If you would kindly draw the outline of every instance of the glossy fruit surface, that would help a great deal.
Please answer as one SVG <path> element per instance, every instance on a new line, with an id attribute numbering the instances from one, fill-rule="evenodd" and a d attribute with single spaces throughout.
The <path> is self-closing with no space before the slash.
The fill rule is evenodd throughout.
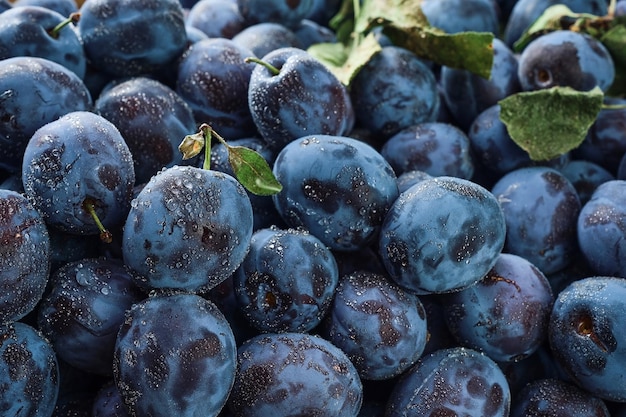
<path id="1" fill-rule="evenodd" d="M 437 177 L 419 182 L 401 194 L 393 204 L 386 216 L 380 232 L 379 251 L 385 267 L 392 279 L 402 287 L 418 294 L 441 293 L 460 290 L 476 283 L 493 267 L 504 244 L 505 236 L 505 218 L 498 202 L 493 194 L 477 184 L 470 181 L 452 177 Z"/>
<path id="2" fill-rule="evenodd" d="M 233 276 L 233 285 L 238 304 L 252 325 L 263 332 L 308 332 L 318 325 L 327 312 L 335 292 L 339 277 L 337 264 L 331 251 L 317 238 L 304 230 L 270 228 L 256 231 L 252 236 L 249 251 L 242 263 Z"/>
<path id="3" fill-rule="evenodd" d="M 249 247 L 253 224 L 252 208 L 244 188 L 231 176 L 215 171 L 204 170 L 189 166 L 175 166 L 162 171 L 151 179 L 135 198 L 125 223 L 122 246 L 125 263 L 139 275 L 137 282 L 141 287 L 151 289 L 160 288 L 181 289 L 194 292 L 209 290 L 232 274 L 244 259 Z"/>
<path id="4" fill-rule="evenodd" d="M 400 416 L 417 415 L 444 416 L 449 415 L 505 417 L 509 415 L 511 398 L 508 383 L 498 365 L 486 356 L 470 349 L 460 348 L 451 348 L 438 350 L 422 358 L 418 363 L 402 376 L 393 389 L 386 410 L 386 416 Z"/>
<path id="5" fill-rule="evenodd" d="M 89 91 L 81 79 L 73 72 L 58 63 L 42 58 L 21 56 L 5 59 L 0 61 L 0 111 L 0 143 L 4 151 L 0 156 L 0 167 L 11 172 L 20 172 L 24 150 L 33 133 L 45 124 L 53 121 L 71 111 L 86 111 L 91 109 L 92 101 Z"/>
<path id="6" fill-rule="evenodd" d="M 17 321 L 33 310 L 43 294 L 47 283 L 50 269 L 50 259 L 51 247 L 49 233 L 42 216 L 23 195 L 13 191 L 1 189 L 0 194 L 0 324 Z"/>
<path id="7" fill-rule="evenodd" d="M 135 178 L 132 156 L 126 143 L 115 125 L 96 113 L 82 111 L 69 113 L 54 121 L 43 126 L 34 133 L 26 147 L 22 169 L 22 179 L 25 192 L 34 205 L 43 215 L 48 225 L 66 232 L 82 235 L 99 234 L 100 230 L 87 207 L 88 203 L 93 207 L 103 225 L 108 228 L 118 227 L 123 224 L 129 209 Z"/>
<path id="8" fill-rule="evenodd" d="M 626 351 L 624 347 L 624 334 L 621 330 L 625 317 L 624 301 L 626 294 L 626 279 L 611 277 L 590 277 L 573 282 L 558 295 L 551 315 L 549 331 L 549 341 L 554 355 L 559 364 L 575 383 L 591 394 L 608 401 L 626 402 L 626 386 L 622 370 L 626 359 Z"/>
<path id="9" fill-rule="evenodd" d="M 237 373 L 229 401 L 229 408 L 236 417 L 265 417 L 281 415 L 313 415 L 323 417 L 357 417 L 362 401 L 362 384 L 354 366 L 343 352 L 326 340 L 317 336 L 299 333 L 259 335 L 249 340 L 238 349 L 237 360 Z"/>
<path id="10" fill-rule="evenodd" d="M 213 417 L 217 416 L 226 402 L 235 377 L 236 349 L 234 337 L 226 319 L 215 305 L 199 296 L 190 294 L 174 294 L 151 297 L 133 305 L 120 329 L 117 339 L 113 364 L 116 384 L 131 415 L 139 415 L 192 417 L 200 414 Z"/>
<path id="11" fill-rule="evenodd" d="M 277 156 L 273 169 L 274 175 L 283 185 L 283 190 L 273 197 L 277 209 L 287 224 L 292 227 L 304 227 L 311 233 L 332 249 L 343 250 L 356 250 L 372 243 L 381 227 L 385 214 L 398 195 L 396 177 L 387 161 L 374 149 L 368 145 L 355 139 L 345 137 L 324 135 L 313 135 L 304 137 L 290 143 Z"/>

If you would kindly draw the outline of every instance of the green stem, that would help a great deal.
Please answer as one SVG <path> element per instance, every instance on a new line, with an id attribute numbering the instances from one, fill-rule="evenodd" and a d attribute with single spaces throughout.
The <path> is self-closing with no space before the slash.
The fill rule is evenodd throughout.
<path id="1" fill-rule="evenodd" d="M 360 0 L 353 0 L 353 4 L 354 16 L 355 21 L 357 20 L 360 15 Z"/>
<path id="2" fill-rule="evenodd" d="M 272 65 L 262 60 L 255 57 L 247 57 L 249 58 L 245 58 L 244 62 L 249 63 L 254 63 L 262 65 L 268 69 L 273 75 L 279 75 L 281 71 Z"/>
<path id="3" fill-rule="evenodd" d="M 204 155 L 203 170 L 210 170 L 210 161 L 211 147 L 212 135 L 215 133 L 211 127 L 207 124 L 202 124 L 199 129 L 203 132 L 205 141 L 204 150 Z"/>
<path id="4" fill-rule="evenodd" d="M 609 17 L 613 17 L 615 15 L 616 3 L 617 0 L 610 0 L 610 3 L 608 7 L 608 15 Z"/>
<path id="5" fill-rule="evenodd" d="M 93 199 L 88 197 L 83 202 L 83 208 L 88 212 L 95 222 L 97 227 L 100 232 L 100 238 L 103 242 L 108 243 L 112 243 L 112 235 L 104 226 L 101 222 L 95 210 L 95 203 Z"/>
<path id="6" fill-rule="evenodd" d="M 602 104 L 602 107 L 600 107 L 604 110 L 621 110 L 626 109 L 626 104 Z"/>
<path id="7" fill-rule="evenodd" d="M 70 13 L 69 17 L 58 24 L 52 29 L 48 31 L 48 34 L 56 40 L 59 36 L 59 32 L 65 27 L 71 23 L 75 24 L 79 21 L 80 17 L 80 12 Z"/>
<path id="8" fill-rule="evenodd" d="M 225 146 L 228 150 L 232 148 L 221 135 L 220 136 L 217 132 L 213 131 L 214 136 Z"/>

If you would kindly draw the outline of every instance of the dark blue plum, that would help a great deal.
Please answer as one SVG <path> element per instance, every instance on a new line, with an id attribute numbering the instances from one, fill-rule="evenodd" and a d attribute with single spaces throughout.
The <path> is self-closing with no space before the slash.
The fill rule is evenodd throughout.
<path id="1" fill-rule="evenodd" d="M 23 195 L 24 191 L 21 176 L 16 173 L 14 174 L 7 174 L 6 176 L 2 176 L 2 179 L 0 185 L 0 189 L 5 190 L 9 190 L 17 192 Z"/>
<path id="2" fill-rule="evenodd" d="M 189 48 L 179 62 L 176 86 L 176 91 L 191 107 L 197 124 L 207 123 L 211 125 L 219 134 L 227 139 L 237 139 L 256 135 L 256 129 L 248 105 L 248 87 L 254 66 L 244 62 L 245 58 L 253 55 L 251 51 L 238 45 L 230 39 L 218 38 L 209 38 L 195 43 Z"/>
<path id="3" fill-rule="evenodd" d="M 417 364 L 404 374 L 397 383 L 387 403 L 386 417 L 413 416 L 463 416 L 508 417 L 511 403 L 510 391 L 507 380 L 497 364 L 486 356 L 470 349 L 457 347 L 439 350 L 420 359 Z"/>
<path id="4" fill-rule="evenodd" d="M 306 18 L 313 10 L 314 0 L 300 0 L 296 1 L 286 0 L 237 0 L 238 7 L 248 26 L 258 23 L 267 22 L 274 22 L 283 24 L 290 28 L 296 27 L 302 19 Z"/>
<path id="5" fill-rule="evenodd" d="M 347 135 L 354 125 L 354 109 L 347 89 L 327 67 L 303 50 L 291 47 L 277 49 L 262 57 L 263 62 L 273 67 L 278 73 L 262 64 L 249 64 L 255 66 L 250 79 L 248 94 L 248 105 L 258 131 L 271 147 L 278 151 L 294 140 L 307 135 Z"/>
<path id="6" fill-rule="evenodd" d="M 25 150 L 22 168 L 22 179 L 26 195 L 43 215 L 47 224 L 62 231 L 82 235 L 90 235 L 99 234 L 99 227 L 89 212 L 87 205 L 92 204 L 103 225 L 108 228 L 120 227 L 124 222 L 130 206 L 135 177 L 131 153 L 119 131 L 113 124 L 101 116 L 91 112 L 80 111 L 69 113 L 62 117 L 43 126 L 34 133 Z"/>
<path id="7" fill-rule="evenodd" d="M 386 272 L 382 264 L 379 256 L 374 247 L 365 247 L 357 251 L 333 251 L 334 256 L 337 263 L 340 277 L 351 274 L 358 271 L 363 271 L 381 274 L 385 274 Z"/>
<path id="8" fill-rule="evenodd" d="M 57 357 L 59 367 L 60 383 L 58 396 L 52 417 L 92 417 L 91 412 L 93 405 L 94 398 L 103 384 L 113 378 L 105 377 L 87 372 L 74 367 Z"/>
<path id="9" fill-rule="evenodd" d="M 519 168 L 538 165 L 550 166 L 561 170 L 569 160 L 569 153 L 547 161 L 532 161 L 528 154 L 513 141 L 500 117 L 500 105 L 496 104 L 481 112 L 476 118 L 468 131 L 473 156 L 476 162 L 485 167 L 490 177 L 498 179 L 502 175 Z"/>
<path id="10" fill-rule="evenodd" d="M 13 172 L 20 172 L 24 150 L 35 131 L 44 125 L 55 120 L 69 112 L 89 110 L 92 106 L 91 96 L 84 83 L 74 72 L 59 64 L 44 58 L 34 57 L 16 57 L 0 60 L 0 120 L 0 146 L 3 151 L 0 155 L 0 168 Z"/>
<path id="11" fill-rule="evenodd" d="M 243 47 L 250 50 L 255 57 L 263 57 L 276 49 L 287 47 L 294 47 L 303 49 L 299 39 L 293 31 L 282 24 L 270 22 L 265 22 L 252 25 L 243 29 L 232 38 L 234 42 Z"/>
<path id="12" fill-rule="evenodd" d="M 496 38 L 493 41 L 493 63 L 489 80 L 468 71 L 444 66 L 441 68 L 440 82 L 446 107 L 457 125 L 467 131 L 478 115 L 485 110 L 510 95 L 521 91 L 517 73 L 518 67 L 518 62 L 516 57 L 510 49 L 500 40 Z"/>
<path id="13" fill-rule="evenodd" d="M 94 235 L 89 237 L 62 232 L 56 229 L 49 229 L 51 253 L 50 252 L 51 273 L 53 273 L 59 268 L 68 263 L 87 258 L 93 258 L 100 255 L 100 244 L 102 243 L 99 237 Z"/>
<path id="14" fill-rule="evenodd" d="M 341 278 L 331 307 L 324 325 L 324 337 L 346 353 L 358 371 L 361 378 L 365 380 L 377 380 L 390 379 L 399 375 L 415 364 L 424 350 L 428 336 L 425 310 L 417 296 L 402 289 L 391 281 L 384 275 L 364 271 L 352 273 Z"/>
<path id="15" fill-rule="evenodd" d="M 392 206 L 386 216 L 380 232 L 379 251 L 385 267 L 392 279 L 402 287 L 418 294 L 441 293 L 460 290 L 476 283 L 493 267 L 505 242 L 505 218 L 496 198 L 480 185 L 467 180 L 451 177 L 437 177 L 419 182 L 401 194 Z"/>
<path id="16" fill-rule="evenodd" d="M 199 0 L 189 9 L 186 15 L 185 20 L 186 25 L 199 29 L 210 38 L 223 38 L 230 39 L 245 28 L 245 21 L 239 10 L 236 0 Z"/>
<path id="17" fill-rule="evenodd" d="M 470 149 L 470 142 L 466 134 L 459 128 L 451 124 L 436 122 L 432 122 L 414 125 L 401 130 L 386 141 L 380 151 L 381 155 L 389 162 L 398 177 L 408 171 L 422 171 L 432 176 L 450 176 L 469 179 L 474 175 L 474 165 Z"/>
<path id="18" fill-rule="evenodd" d="M 591 276 L 574 282 L 558 294 L 551 316 L 548 335 L 551 349 L 556 360 L 568 376 L 580 387 L 591 394 L 605 400 L 626 403 L 626 376 L 623 371 L 626 364 L 626 334 L 623 330 L 626 323 L 626 279 L 613 277 Z"/>
<path id="19" fill-rule="evenodd" d="M 546 275 L 554 273 L 568 266 L 577 257 L 578 245 L 576 239 L 576 224 L 581 208 L 581 204 L 576 189 L 564 175 L 555 169 L 546 167 L 527 167 L 512 171 L 505 175 L 493 186 L 492 191 L 501 205 L 506 219 L 507 233 L 505 251 L 525 258 Z"/>
<path id="20" fill-rule="evenodd" d="M 499 175 L 505 174 L 515 169 L 531 165 L 532 162 L 527 152 L 518 146 L 511 138 L 506 127 L 500 118 L 500 105 L 496 104 L 478 114 L 468 131 L 468 137 L 469 137 L 473 154 L 477 161 L 494 174 Z"/>
<path id="21" fill-rule="evenodd" d="M 599 186 L 586 204 L 582 207 L 577 222 L 577 230 L 578 243 L 581 252 L 591 268 L 596 274 L 603 275 L 626 277 L 626 244 L 623 240 L 626 236 L 626 180 L 611 180 Z"/>
<path id="22" fill-rule="evenodd" d="M 27 5 L 19 6 L 15 5 L 5 13 L 0 14 L 0 37 L 3 41 L 0 47 L 0 59 L 21 56 L 32 56 L 45 58 L 62 65 L 75 73 L 81 80 L 85 75 L 87 62 L 82 43 L 73 23 L 53 33 L 54 28 L 67 19 L 67 16 L 41 6 Z"/>
<path id="23" fill-rule="evenodd" d="M 363 387 L 357 372 L 345 353 L 328 341 L 317 336 L 300 333 L 284 333 L 260 335 L 248 340 L 238 349 L 237 360 L 237 372 L 233 388 L 228 401 L 229 408 L 235 417 L 315 416 L 320 417 L 357 417 L 363 398 Z"/>
<path id="24" fill-rule="evenodd" d="M 515 255 L 502 253 L 498 257 L 495 265 L 478 284 L 458 292 L 447 295 L 441 300 L 447 325 L 452 334 L 461 345 L 483 352 L 495 361 L 502 362 L 518 361 L 530 356 L 546 341 L 548 324 L 554 298 L 549 282 L 542 272 L 525 259 Z"/>
<path id="25" fill-rule="evenodd" d="M 307 18 L 323 25 L 327 25 L 332 17 L 336 15 L 339 11 L 341 6 L 341 0 L 313 0 L 313 4 L 312 9 Z"/>
<path id="26" fill-rule="evenodd" d="M 518 0 L 494 0 L 498 8 L 500 21 L 502 24 L 506 24 L 513 9 Z"/>
<path id="27" fill-rule="evenodd" d="M 303 230 L 270 228 L 258 230 L 252 235 L 249 252 L 233 276 L 233 285 L 237 301 L 245 316 L 253 326 L 263 332 L 308 332 L 318 325 L 330 307 L 339 279 L 337 264 L 331 251 L 316 237 Z"/>
<path id="28" fill-rule="evenodd" d="M 160 172 L 150 180 L 133 201 L 124 229 L 122 248 L 125 263 L 140 276 L 137 282 L 139 286 L 147 289 L 172 288 L 194 291 L 207 291 L 228 277 L 237 269 L 247 253 L 253 229 L 253 218 L 251 204 L 244 188 L 231 176 L 217 171 L 205 170 L 190 166 L 175 166 Z"/>
<path id="29" fill-rule="evenodd" d="M 526 358 L 515 362 L 497 362 L 507 379 L 511 392 L 513 406 L 516 402 L 516 398 L 527 385 L 532 382 L 543 379 L 556 379 L 566 382 L 571 382 L 570 378 L 566 375 L 554 359 L 549 344 L 547 341 L 532 354 Z"/>
<path id="30" fill-rule="evenodd" d="M 573 160 L 569 162 L 560 170 L 576 189 L 582 205 L 589 201 L 594 191 L 602 184 L 608 181 L 615 180 L 615 176 L 601 166 L 593 162 L 586 160 Z"/>
<path id="31" fill-rule="evenodd" d="M 0 324 L 17 321 L 33 310 L 43 295 L 48 279 L 50 268 L 50 261 L 51 247 L 49 234 L 43 218 L 24 196 L 14 191 L 0 189 Z"/>
<path id="32" fill-rule="evenodd" d="M 91 64 L 99 70 L 117 77 L 134 76 L 154 72 L 170 63 L 181 55 L 187 44 L 183 9 L 178 0 L 87 0 L 81 6 L 78 27 L 87 57 Z"/>
<path id="33" fill-rule="evenodd" d="M 411 170 L 403 173 L 398 176 L 396 181 L 398 186 L 399 192 L 401 193 L 405 191 L 417 183 L 427 179 L 431 179 L 433 176 L 423 171 L 417 170 Z"/>
<path id="34" fill-rule="evenodd" d="M 189 45 L 190 45 L 197 42 L 201 40 L 204 40 L 209 38 L 206 34 L 199 29 L 197 29 L 197 28 L 187 25 L 185 27 L 187 35 Z M 165 68 L 166 71 L 170 70 L 169 68 Z M 176 72 L 178 68 L 176 68 L 174 72 Z"/>
<path id="35" fill-rule="evenodd" d="M 517 0 L 511 11 L 509 19 L 507 20 L 503 36 L 504 41 L 511 47 L 522 35 L 525 30 L 549 7 L 558 4 L 562 4 L 566 6 L 576 13 L 587 13 L 602 16 L 606 15 L 608 11 L 608 2 L 605 0 Z"/>
<path id="36" fill-rule="evenodd" d="M 12 8 L 13 4 L 7 0 L 0 0 L 0 13 L 1 13 Z"/>
<path id="37" fill-rule="evenodd" d="M 375 241 L 386 213 L 398 195 L 395 175 L 391 167 L 375 149 L 358 140 L 346 137 L 322 135 L 310 135 L 292 142 L 283 149 L 276 158 L 273 169 L 274 174 L 283 186 L 283 191 L 273 196 L 277 210 L 288 225 L 294 228 L 303 227 L 332 249 L 350 251 L 366 247 Z"/>
<path id="38" fill-rule="evenodd" d="M 113 354 L 117 333 L 124 320 L 125 311 L 145 297 L 134 284 L 130 271 L 118 260 L 103 258 L 89 258 L 66 264 L 55 272 L 51 278 L 52 289 L 41 302 L 38 309 L 38 320 L 39 328 L 52 344 L 59 357 L 69 364 L 79 369 L 99 375 L 112 375 L 113 370 L 112 365 Z"/>
<path id="39" fill-rule="evenodd" d="M 78 10 L 77 2 L 74 0 L 14 0 L 13 3 L 13 7 L 24 6 L 34 6 L 43 7 L 56 12 L 60 14 L 65 17 L 67 17 L 72 13 L 77 12 Z"/>
<path id="40" fill-rule="evenodd" d="M 467 32 L 466 31 L 499 33 L 499 21 L 496 7 L 491 0 L 423 0 L 420 5 L 423 12 L 431 25 L 449 33 Z"/>
<path id="41" fill-rule="evenodd" d="M 319 43 L 333 43 L 337 41 L 336 33 L 327 27 L 309 19 L 304 19 L 293 31 L 297 37 L 302 48 L 306 49 L 312 45 Z"/>
<path id="42" fill-rule="evenodd" d="M 111 381 L 102 386 L 102 388 L 97 393 L 93 401 L 92 413 L 90 417 L 130 417 L 119 390 L 115 384 L 114 380 Z"/>
<path id="43" fill-rule="evenodd" d="M 598 85 L 605 93 L 613 83 L 615 76 L 615 67 L 611 55 L 602 43 L 589 35 L 568 30 L 559 30 L 545 34 L 534 40 L 526 47 L 519 58 L 518 75 L 522 90 L 527 91 L 551 88 L 556 86 L 569 87 L 581 91 L 589 91 Z"/>
<path id="44" fill-rule="evenodd" d="M 0 413 L 4 416 L 35 417 L 48 417 L 52 416 L 59 391 L 59 367 L 55 353 L 48 341 L 36 330 L 32 327 L 23 323 L 17 322 L 12 324 L 0 325 L 0 386 Z"/>
<path id="45" fill-rule="evenodd" d="M 439 295 L 421 295 L 419 297 L 425 311 L 428 335 L 428 338 L 422 355 L 426 355 L 432 353 L 437 350 L 459 346 L 457 342 L 450 332 L 445 320 L 444 307 L 441 302 Z"/>
<path id="46" fill-rule="evenodd" d="M 386 46 L 367 63 L 357 74 L 351 84 L 351 96 L 354 107 L 357 124 L 371 131 L 377 135 L 382 135 L 387 138 L 405 128 L 416 124 L 435 121 L 439 113 L 440 99 L 436 79 L 431 69 L 419 58 L 409 50 L 394 46 Z"/>
<path id="47" fill-rule="evenodd" d="M 134 305 L 128 312 L 117 338 L 113 363 L 115 382 L 131 416 L 173 417 L 193 417 L 197 416 L 216 417 L 225 405 L 235 377 L 237 354 L 234 336 L 225 317 L 213 303 L 197 295 L 184 293 L 154 296 Z"/>
<path id="48" fill-rule="evenodd" d="M 253 327 L 245 316 L 237 300 L 235 293 L 233 279 L 232 275 L 214 287 L 203 296 L 215 304 L 220 310 L 228 321 L 238 346 L 250 338 L 261 333 Z"/>
<path id="49" fill-rule="evenodd" d="M 137 77 L 119 83 L 102 93 L 95 102 L 95 111 L 111 122 L 117 127 L 129 148 L 133 158 L 136 183 L 145 183 L 162 168 L 182 163 L 182 154 L 177 148 L 185 136 L 196 131 L 196 125 L 191 108 L 187 104 L 177 93 L 162 83 L 145 77 Z"/>
<path id="50" fill-rule="evenodd" d="M 609 411 L 605 403 L 600 399 L 570 383 L 555 379 L 540 379 L 529 383 L 513 400 L 510 417 L 543 417 L 547 416 L 556 417 L 610 417 Z"/>
<path id="51" fill-rule="evenodd" d="M 608 108 L 601 110 L 596 119 L 588 131 L 587 135 L 579 147 L 572 152 L 576 157 L 596 163 L 614 175 L 617 174 L 621 160 L 626 154 L 626 134 L 624 128 L 626 124 L 626 109 L 620 107 L 626 105 L 626 99 L 620 98 L 607 98 L 603 101 L 608 105 L 614 105 L 618 107 L 613 109 Z"/>
<path id="52" fill-rule="evenodd" d="M 277 211 L 271 196 L 264 196 L 258 195 L 248 192 L 248 196 L 253 209 L 254 225 L 254 230 L 257 230 L 273 226 L 281 227 L 285 224 Z M 244 138 L 227 141 L 230 146 L 243 146 L 251 149 L 257 152 L 265 159 L 269 166 L 272 166 L 276 157 L 276 152 L 261 138 L 254 137 L 252 138 Z M 235 176 L 234 172 L 228 158 L 229 153 L 226 147 L 221 143 L 217 143 L 211 147 L 211 169 L 229 174 Z M 198 167 L 203 166 L 204 158 L 202 153 L 198 159 Z"/>

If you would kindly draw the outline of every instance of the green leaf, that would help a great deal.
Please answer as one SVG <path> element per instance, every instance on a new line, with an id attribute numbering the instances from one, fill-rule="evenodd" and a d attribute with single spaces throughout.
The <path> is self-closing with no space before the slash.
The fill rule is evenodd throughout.
<path id="1" fill-rule="evenodd" d="M 377 26 L 383 26 L 383 31 L 392 41 L 396 45 L 410 50 L 420 57 L 449 67 L 467 70 L 488 79 L 490 77 L 493 61 L 493 41 L 494 37 L 493 33 L 471 32 L 465 32 L 450 34 L 431 26 L 420 8 L 421 0 L 365 0 L 355 23 L 355 32 L 360 33 L 365 33 Z"/>
<path id="2" fill-rule="evenodd" d="M 420 6 L 423 0 L 363 0 L 360 12 L 355 21 L 355 32 L 360 33 L 366 33 L 376 26 L 385 26 L 389 24 L 394 24 L 404 27 L 412 27 L 414 26 L 427 27 L 431 26 L 427 18 L 423 13 Z"/>
<path id="3" fill-rule="evenodd" d="M 282 190 L 282 186 L 275 177 L 271 169 L 266 161 L 260 154 L 253 150 L 242 146 L 227 146 L 229 161 L 237 179 L 247 190 L 254 194 L 258 195 L 267 196 L 275 194 Z"/>
<path id="4" fill-rule="evenodd" d="M 588 92 L 581 92 L 568 87 L 555 87 L 548 89 L 514 94 L 498 102 L 501 107 L 500 118 L 507 128 L 509 134 L 514 142 L 528 153 L 532 160 L 541 161 L 555 158 L 579 146 L 582 142 L 601 109 L 603 104 L 603 94 L 599 86 Z"/>
<path id="5" fill-rule="evenodd" d="M 312 56 L 324 64 L 344 85 L 348 86 L 361 68 L 376 54 L 381 51 L 381 47 L 373 34 L 370 34 L 358 42 L 356 40 L 346 46 L 340 43 L 323 43 L 313 45 L 306 51 Z"/>
<path id="6" fill-rule="evenodd" d="M 333 29 L 336 35 L 338 42 L 345 44 L 348 42 L 354 29 L 354 13 L 353 0 L 343 0 L 343 1 L 336 15 L 332 17 L 328 24 L 329 28 Z"/>
<path id="7" fill-rule="evenodd" d="M 622 95 L 626 93 L 626 25 L 620 24 L 615 26 L 605 33 L 600 40 L 610 53 L 614 62 L 615 68 L 615 79 L 608 93 L 610 95 Z"/>

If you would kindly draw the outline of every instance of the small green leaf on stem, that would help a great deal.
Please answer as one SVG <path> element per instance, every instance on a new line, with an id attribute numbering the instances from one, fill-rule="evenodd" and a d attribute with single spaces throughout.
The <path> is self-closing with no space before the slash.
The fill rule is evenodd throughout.
<path id="1" fill-rule="evenodd" d="M 282 190 L 282 186 L 275 177 L 266 160 L 254 150 L 240 146 L 227 146 L 229 161 L 237 179 L 247 190 L 256 195 L 267 196 L 275 194 Z"/>
<path id="2" fill-rule="evenodd" d="M 208 124 L 203 124 L 200 131 L 205 132 L 205 137 L 207 140 L 207 147 L 210 148 L 211 137 L 214 136 L 227 149 L 229 162 L 238 181 L 250 192 L 254 194 L 266 196 L 276 194 L 282 190 L 282 186 L 275 177 L 271 169 L 265 159 L 257 152 L 251 149 L 241 146 L 232 146 L 228 144 L 224 138 L 215 131 Z M 205 154 L 205 169 L 208 169 L 206 160 L 210 160 L 210 154 Z"/>
<path id="3" fill-rule="evenodd" d="M 598 87 L 586 92 L 577 91 L 569 87 L 555 87 L 548 89 L 514 94 L 498 102 L 501 107 L 500 118 L 507 128 L 509 134 L 514 142 L 528 153 L 532 160 L 541 161 L 553 159 L 579 146 L 585 138 L 589 129 L 596 119 L 603 105 L 603 91 Z"/>

